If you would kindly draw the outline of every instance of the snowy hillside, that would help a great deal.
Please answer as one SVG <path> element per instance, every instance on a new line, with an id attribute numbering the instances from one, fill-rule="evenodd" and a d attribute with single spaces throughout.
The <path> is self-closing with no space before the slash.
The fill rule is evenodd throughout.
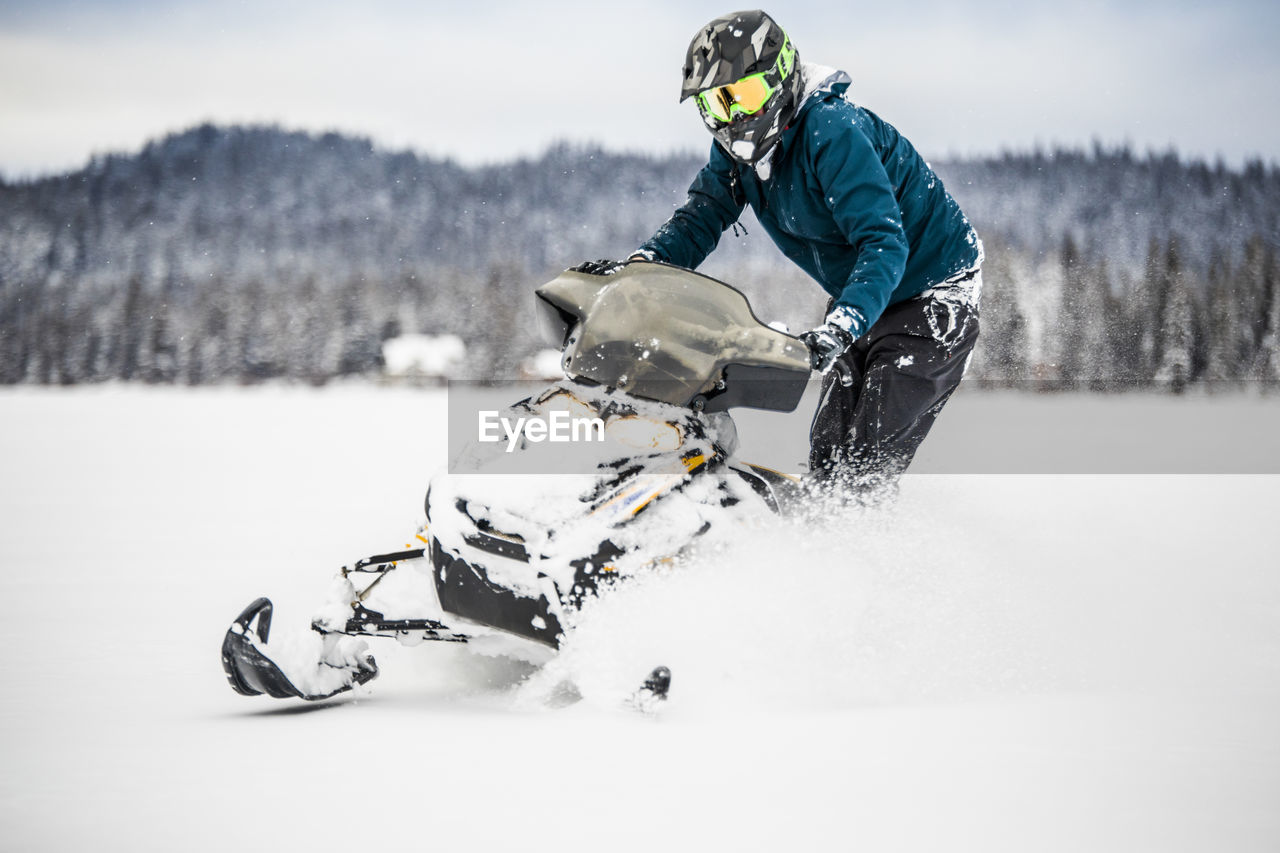
<path id="1" fill-rule="evenodd" d="M 234 695 L 219 669 L 218 644 L 231 617 L 258 594 L 275 600 L 277 630 L 304 629 L 337 566 L 376 550 L 399 547 L 418 521 L 427 477 L 444 462 L 444 392 L 342 387 L 185 390 L 102 386 L 71 391 L 33 388 L 0 391 L 0 582 L 6 603 L 0 708 L 0 847 L 15 850 L 755 850 L 1262 851 L 1280 848 L 1280 591 L 1274 527 L 1280 476 L 908 476 L 895 516 L 836 515 L 814 529 L 782 521 L 680 572 L 630 587 L 598 603 L 551 670 L 579 683 L 586 700 L 558 711 L 537 706 L 522 668 L 450 648 L 372 643 L 383 673 L 361 696 L 314 705 Z M 616 708 L 617 689 L 662 662 L 675 672 L 671 702 L 652 719 Z M 1053 418 L 1096 421 L 1105 406 L 1116 423 L 1131 423 L 1138 400 L 1124 396 L 1054 409 Z M 1276 418 L 1280 400 L 1213 400 L 1225 422 Z M 1071 398 L 1018 398 L 1024 412 Z M 984 406 L 986 397 L 961 393 L 954 405 Z M 791 416 L 802 447 L 807 412 Z"/>
<path id="2" fill-rule="evenodd" d="M 468 377 L 512 376 L 543 345 L 530 322 L 531 290 L 570 265 L 592 258 L 626 256 L 657 229 L 683 199 L 707 151 L 660 157 L 610 153 L 595 147 L 554 146 L 539 157 L 475 168 L 375 147 L 366 139 L 287 132 L 274 128 L 203 126 L 155 141 L 136 153 L 100 157 L 73 174 L 0 184 L 0 383 L 76 384 L 118 379 L 185 386 L 282 378 L 314 383 L 379 372 L 381 344 L 404 334 L 460 334 L 468 349 Z M 986 252 L 983 328 L 970 375 L 1009 382 L 1065 379 L 1096 383 L 1280 381 L 1280 169 L 1257 161 L 1235 168 L 1099 146 L 1089 153 L 1059 150 L 937 164 L 940 176 L 983 236 Z M 700 269 L 742 288 L 760 316 L 808 329 L 821 316 L 827 295 L 780 253 L 749 212 Z"/>

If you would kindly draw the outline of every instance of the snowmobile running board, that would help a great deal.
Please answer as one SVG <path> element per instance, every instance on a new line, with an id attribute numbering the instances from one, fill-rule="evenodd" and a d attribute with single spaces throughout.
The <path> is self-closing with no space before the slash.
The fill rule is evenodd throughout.
<path id="1" fill-rule="evenodd" d="M 424 640 L 443 642 L 466 643 L 471 639 L 468 635 L 455 632 L 443 623 L 430 619 L 387 619 L 381 613 L 367 609 L 357 602 L 353 608 L 353 617 L 347 620 L 343 633 L 351 635 L 366 635 L 408 632 L 421 632 Z"/>

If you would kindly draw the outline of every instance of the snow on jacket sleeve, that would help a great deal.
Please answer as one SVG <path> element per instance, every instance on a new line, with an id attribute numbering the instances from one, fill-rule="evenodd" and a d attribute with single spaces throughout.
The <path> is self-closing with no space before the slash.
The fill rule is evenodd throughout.
<path id="1" fill-rule="evenodd" d="M 812 159 L 813 169 L 835 222 L 847 241 L 857 251 L 856 262 L 835 302 L 827 320 L 845 328 L 856 338 L 865 332 L 881 315 L 902 278 L 909 254 L 909 245 L 891 181 L 871 141 L 859 127 L 846 121 L 833 121 L 816 136 Z"/>
<path id="2" fill-rule="evenodd" d="M 718 144 L 713 144 L 708 164 L 699 172 L 690 186 L 687 199 L 638 251 L 651 252 L 657 259 L 690 269 L 697 268 L 716 246 L 722 233 L 739 218 L 745 203 L 741 196 L 735 197 L 732 178 L 733 171 L 732 162 L 720 150 Z"/>

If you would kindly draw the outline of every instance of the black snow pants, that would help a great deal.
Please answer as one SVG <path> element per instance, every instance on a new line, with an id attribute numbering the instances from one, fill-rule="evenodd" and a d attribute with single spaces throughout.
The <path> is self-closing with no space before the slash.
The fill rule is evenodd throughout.
<path id="1" fill-rule="evenodd" d="M 874 502 L 896 492 L 897 482 L 962 377 L 979 332 L 976 281 L 971 278 L 889 306 L 873 326 L 840 358 L 854 381 L 845 387 L 834 369 L 826 375 L 810 434 L 810 477 L 815 485 L 858 500 Z"/>

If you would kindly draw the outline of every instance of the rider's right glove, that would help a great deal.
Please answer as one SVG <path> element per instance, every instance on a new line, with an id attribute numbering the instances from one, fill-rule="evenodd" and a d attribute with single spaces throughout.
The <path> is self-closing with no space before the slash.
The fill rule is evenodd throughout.
<path id="1" fill-rule="evenodd" d="M 810 353 L 811 368 L 823 374 L 828 373 L 836 364 L 838 358 L 846 352 L 853 342 L 853 338 L 848 331 L 830 324 L 824 324 L 799 336 L 809 349 Z"/>
<path id="2" fill-rule="evenodd" d="M 569 269 L 573 271 L 594 275 L 611 275 L 624 267 L 627 262 L 607 259 L 600 259 L 592 261 L 585 261 Z"/>
<path id="3" fill-rule="evenodd" d="M 854 383 L 850 365 L 839 359 L 865 331 L 865 323 L 861 311 L 848 306 L 834 306 L 827 315 L 823 324 L 799 337 L 810 350 L 811 368 L 825 375 L 834 368 L 842 386 L 849 387 Z"/>

